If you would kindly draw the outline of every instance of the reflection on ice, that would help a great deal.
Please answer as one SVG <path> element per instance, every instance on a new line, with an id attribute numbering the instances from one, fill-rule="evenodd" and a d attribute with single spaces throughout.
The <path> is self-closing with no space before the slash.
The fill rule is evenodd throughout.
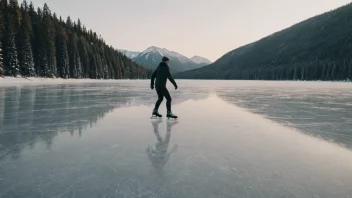
<path id="1" fill-rule="evenodd" d="M 159 125 L 164 122 L 159 119 L 157 120 L 152 120 L 153 129 L 157 142 L 155 145 L 155 148 L 149 145 L 146 150 L 148 157 L 149 161 L 150 161 L 153 168 L 151 172 L 150 182 L 148 182 L 146 189 L 141 193 L 147 197 L 164 196 L 168 194 L 168 186 L 171 185 L 168 181 L 167 174 L 167 168 L 165 167 L 169 160 L 172 154 L 176 152 L 178 147 L 176 143 L 169 151 L 169 145 L 172 133 L 172 127 L 179 123 L 176 121 L 166 121 L 166 132 L 163 138 L 161 134 L 165 131 L 163 130 L 159 131 Z M 164 173 L 164 168 L 166 173 L 166 176 Z"/>
<path id="2" fill-rule="evenodd" d="M 305 133 L 352 148 L 352 136 L 351 132 L 352 124 L 352 92 L 350 91 L 352 87 L 352 83 L 320 82 L 262 82 L 240 81 L 219 85 L 216 89 L 218 96 L 230 103 L 243 107 L 257 114 L 261 114 L 270 119 L 290 127 L 298 128 Z"/>
<path id="3" fill-rule="evenodd" d="M 174 146 L 169 153 L 168 149 L 171 136 L 171 128 L 179 122 L 177 121 L 168 121 L 167 124 L 167 129 L 166 133 L 165 138 L 162 138 L 159 132 L 159 124 L 163 121 L 159 119 L 155 121 L 151 121 L 154 129 L 154 133 L 157 139 L 157 143 L 155 145 L 155 150 L 153 147 L 149 146 L 146 150 L 149 159 L 153 165 L 157 170 L 162 170 L 162 169 L 165 165 L 169 159 L 171 154 L 175 151 L 177 150 L 177 145 L 174 145 Z"/>

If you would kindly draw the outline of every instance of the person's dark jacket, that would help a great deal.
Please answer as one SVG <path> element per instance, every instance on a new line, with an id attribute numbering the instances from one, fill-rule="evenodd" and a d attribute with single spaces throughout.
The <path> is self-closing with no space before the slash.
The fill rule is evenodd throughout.
<path id="1" fill-rule="evenodd" d="M 154 86 L 154 79 L 155 81 L 155 87 L 158 88 L 164 88 L 166 87 L 167 79 L 171 80 L 170 81 L 175 87 L 177 90 L 177 85 L 170 72 L 169 66 L 166 63 L 162 62 L 161 62 L 153 73 L 151 79 L 151 87 L 153 90 Z"/>

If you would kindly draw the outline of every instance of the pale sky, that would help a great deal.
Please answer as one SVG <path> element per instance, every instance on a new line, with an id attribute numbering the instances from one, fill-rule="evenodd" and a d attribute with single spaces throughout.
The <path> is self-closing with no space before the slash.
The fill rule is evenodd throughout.
<path id="1" fill-rule="evenodd" d="M 76 21 L 78 17 L 86 27 L 96 32 L 102 36 L 107 44 L 119 49 L 126 49 L 132 51 L 142 51 L 151 46 L 155 46 L 169 49 L 190 57 L 194 55 L 199 55 L 214 61 L 229 51 L 254 41 L 306 19 L 316 15 L 336 8 L 351 2 L 351 0 L 98 0 L 32 0 L 35 6 L 42 6 L 46 1 L 52 11 L 65 18 L 69 16 Z"/>

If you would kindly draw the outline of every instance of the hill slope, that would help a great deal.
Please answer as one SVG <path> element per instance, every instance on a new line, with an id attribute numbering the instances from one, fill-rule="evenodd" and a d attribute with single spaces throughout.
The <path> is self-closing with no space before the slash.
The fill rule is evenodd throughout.
<path id="1" fill-rule="evenodd" d="M 20 6 L 17 1 L 1 1 L 0 6 L 0 58 L 0 74 L 1 75 L 11 76 L 38 77 L 85 78 L 102 79 L 148 78 L 151 72 L 137 64 L 110 46 L 96 33 L 86 28 L 79 19 L 75 22 L 69 16 L 65 21 L 60 17 L 52 13 L 46 3 L 43 8 L 36 9 L 32 3 L 28 5 L 25 0 Z"/>
<path id="2" fill-rule="evenodd" d="M 229 52 L 212 64 L 201 68 L 176 74 L 175 77 L 181 78 L 198 79 L 240 79 L 293 80 L 339 80 L 352 79 L 352 58 L 351 54 L 352 48 L 352 4 L 349 4 L 333 11 L 308 19 L 282 31 L 273 34 L 258 41 L 239 48 Z"/>

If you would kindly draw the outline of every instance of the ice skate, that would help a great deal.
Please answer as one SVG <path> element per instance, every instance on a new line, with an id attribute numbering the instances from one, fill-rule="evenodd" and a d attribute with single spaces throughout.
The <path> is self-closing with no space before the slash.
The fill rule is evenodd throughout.
<path id="1" fill-rule="evenodd" d="M 175 115 L 171 112 L 167 112 L 167 118 L 170 119 L 176 119 L 179 117 Z"/>
<path id="2" fill-rule="evenodd" d="M 154 110 L 152 114 L 152 117 L 150 118 L 160 118 L 163 116 L 157 112 L 159 111 Z"/>

